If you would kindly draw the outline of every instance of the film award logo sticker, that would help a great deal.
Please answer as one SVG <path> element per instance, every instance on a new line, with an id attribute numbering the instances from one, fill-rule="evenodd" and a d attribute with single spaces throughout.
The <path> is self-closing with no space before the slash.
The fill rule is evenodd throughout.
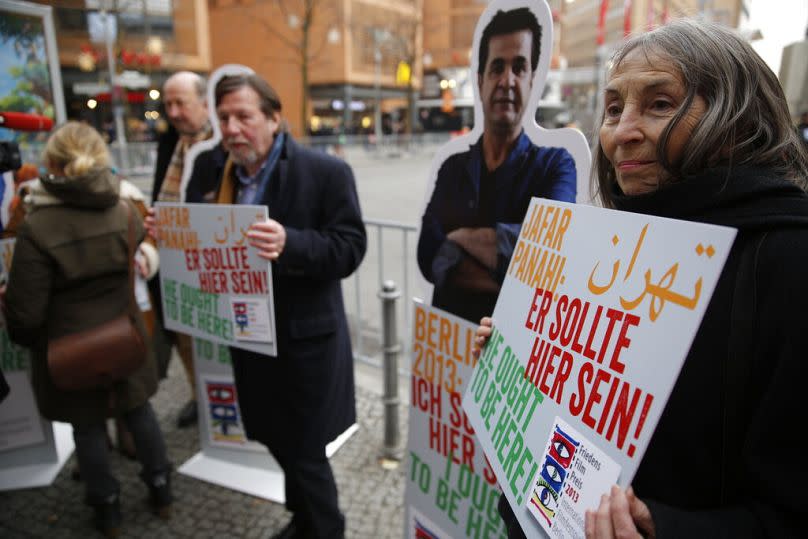
<path id="1" fill-rule="evenodd" d="M 614 460 L 560 418 L 556 417 L 542 460 L 541 468 L 533 482 L 532 491 L 527 503 L 528 510 L 549 535 L 556 537 L 580 537 L 584 535 L 584 515 L 586 510 L 597 508 L 600 494 L 609 490 L 612 484 L 616 484 L 621 468 Z"/>
<path id="2" fill-rule="evenodd" d="M 231 296 L 231 313 L 234 330 L 234 337 L 238 340 L 244 341 L 271 342 L 272 339 L 270 329 L 270 317 L 267 299 L 261 298 L 254 298 Z"/>

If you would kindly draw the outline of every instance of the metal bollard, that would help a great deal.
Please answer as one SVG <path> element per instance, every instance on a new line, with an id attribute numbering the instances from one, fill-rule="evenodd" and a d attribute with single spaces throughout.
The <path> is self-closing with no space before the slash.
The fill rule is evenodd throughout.
<path id="1" fill-rule="evenodd" d="M 382 289 L 378 295 L 382 302 L 383 344 L 383 359 L 384 389 L 383 400 L 385 415 L 384 446 L 382 455 L 383 463 L 386 467 L 395 467 L 400 458 L 399 447 L 400 437 L 398 419 L 398 408 L 399 404 L 398 391 L 398 357 L 402 348 L 397 336 L 396 311 L 396 301 L 402 295 L 392 280 L 383 281 Z"/>

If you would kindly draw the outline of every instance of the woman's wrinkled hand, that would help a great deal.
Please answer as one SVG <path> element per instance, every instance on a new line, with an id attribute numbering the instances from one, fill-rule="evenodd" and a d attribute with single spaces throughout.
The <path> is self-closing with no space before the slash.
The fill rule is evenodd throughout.
<path id="1" fill-rule="evenodd" d="M 585 531 L 587 539 L 638 538 L 655 538 L 655 530 L 652 517 L 647 505 L 636 497 L 631 486 L 625 492 L 619 486 L 613 486 L 609 494 L 604 494 L 597 510 L 587 510 L 585 517 Z"/>

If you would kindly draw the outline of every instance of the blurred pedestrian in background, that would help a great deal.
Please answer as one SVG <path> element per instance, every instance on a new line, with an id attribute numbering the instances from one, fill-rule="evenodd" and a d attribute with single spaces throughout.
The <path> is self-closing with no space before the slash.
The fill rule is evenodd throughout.
<path id="1" fill-rule="evenodd" d="M 185 200 L 181 188 L 186 153 L 194 143 L 210 138 L 212 134 L 206 99 L 206 81 L 201 76 L 189 71 L 180 71 L 168 78 L 163 87 L 163 103 L 171 128 L 158 139 L 157 160 L 155 170 L 152 197 L 153 202 L 177 202 Z M 184 367 L 191 394 L 189 401 L 182 407 L 177 419 L 178 427 L 185 428 L 196 424 L 198 416 L 196 397 L 196 380 L 193 360 L 191 336 L 165 329 L 163 323 L 160 283 L 158 277 L 151 282 L 150 290 L 154 298 L 158 324 L 155 333 L 155 349 L 161 378 L 165 376 L 172 348 L 176 348 Z"/>
<path id="2" fill-rule="evenodd" d="M 138 459 L 142 465 L 141 477 L 147 485 L 154 510 L 163 517 L 169 517 L 171 501 L 170 469 L 162 434 L 148 399 L 157 389 L 157 371 L 151 352 L 139 369 L 131 375 L 108 386 L 72 391 L 56 388 L 50 375 L 47 362 L 49 340 L 96 327 L 126 311 L 130 300 L 128 231 L 129 215 L 135 210 L 131 203 L 128 211 L 119 199 L 138 196 L 111 172 L 109 151 L 99 133 L 85 124 L 69 122 L 52 134 L 47 143 L 44 158 L 49 174 L 29 183 L 29 191 L 23 202 L 26 208 L 25 220 L 19 228 L 4 304 L 8 332 L 12 340 L 32 350 L 32 383 L 40 412 L 46 419 L 71 423 L 81 475 L 86 485 L 86 502 L 95 508 L 95 526 L 110 538 L 118 534 L 121 523 L 118 482 L 111 473 L 105 422 L 108 417 L 122 416 L 133 436 Z M 156 258 L 138 262 L 140 272 L 147 274 L 156 269 Z M 138 243 L 145 235 L 141 218 L 133 219 Z M 139 333 L 147 340 L 147 331 L 141 316 L 135 322 Z"/>

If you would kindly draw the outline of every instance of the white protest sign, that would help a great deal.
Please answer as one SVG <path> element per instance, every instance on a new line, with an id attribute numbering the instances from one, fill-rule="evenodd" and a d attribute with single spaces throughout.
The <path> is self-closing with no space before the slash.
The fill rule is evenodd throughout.
<path id="1" fill-rule="evenodd" d="M 4 321 L 0 314 L 0 366 L 12 390 L 5 401 L 0 404 L 0 451 L 4 451 L 44 442 L 43 423 L 35 401 L 28 374 L 30 361 L 30 354 L 28 348 L 23 348 L 11 342 L 4 326 Z M 13 255 L 15 239 L 0 239 L 0 282 L 5 286 Z"/>
<path id="2" fill-rule="evenodd" d="M 71 426 L 63 423 L 51 423 L 40 416 L 30 379 L 30 354 L 29 350 L 13 343 L 6 332 L 4 319 L 0 315 L 0 367 L 11 389 L 5 400 L 0 403 L 0 491 L 43 486 L 51 484 L 74 449 Z M 14 252 L 15 238 L 0 239 L 0 282 L 6 283 Z"/>
<path id="3" fill-rule="evenodd" d="M 9 385 L 13 389 L 5 400 L 0 405 L 0 451 L 13 449 L 41 443 L 45 440 L 42 423 L 27 372 L 7 372 L 3 369 Z"/>
<path id="4" fill-rule="evenodd" d="M 264 446 L 256 442 L 252 442 L 247 439 L 240 408 L 234 378 L 225 374 L 214 374 L 205 372 L 198 375 L 198 384 L 201 383 L 201 393 L 204 412 L 203 416 L 207 426 L 208 444 L 237 449 L 249 449 L 263 454 L 266 450 Z M 197 354 L 198 356 L 200 341 L 196 341 Z"/>
<path id="5" fill-rule="evenodd" d="M 231 363 L 230 348 L 223 344 L 219 344 L 195 337 L 193 345 L 195 370 L 197 378 L 197 401 L 199 405 L 199 430 L 200 450 L 177 469 L 180 473 L 255 496 L 281 503 L 285 502 L 284 477 L 279 465 L 263 444 L 247 439 Z M 358 425 L 353 425 L 326 446 L 326 455 L 329 459 L 358 430 Z"/>
<path id="6" fill-rule="evenodd" d="M 224 344 L 273 356 L 276 355 L 275 325 L 271 267 L 268 261 L 261 259 L 247 241 L 247 231 L 252 223 L 268 218 L 266 206 L 233 205 L 180 204 L 156 203 L 159 237 L 161 285 L 165 325 L 169 329 Z"/>
<path id="7" fill-rule="evenodd" d="M 615 482 L 626 487 L 633 478 L 700 323 L 734 239 L 736 230 L 540 199 L 532 199 L 493 315 L 494 331 L 476 367 L 462 403 L 503 490 L 527 536 L 583 537 L 584 510 L 597 508 L 597 500 Z"/>
<path id="8" fill-rule="evenodd" d="M 497 511 L 497 504 L 501 493 L 481 446 L 461 407 L 461 397 L 470 382 L 474 360 L 471 353 L 476 325 L 441 310 L 416 301 L 414 305 L 413 347 L 410 382 L 411 386 L 407 452 L 405 503 L 406 507 L 405 534 L 407 538 L 429 537 L 450 538 L 505 537 L 506 529 Z"/>

